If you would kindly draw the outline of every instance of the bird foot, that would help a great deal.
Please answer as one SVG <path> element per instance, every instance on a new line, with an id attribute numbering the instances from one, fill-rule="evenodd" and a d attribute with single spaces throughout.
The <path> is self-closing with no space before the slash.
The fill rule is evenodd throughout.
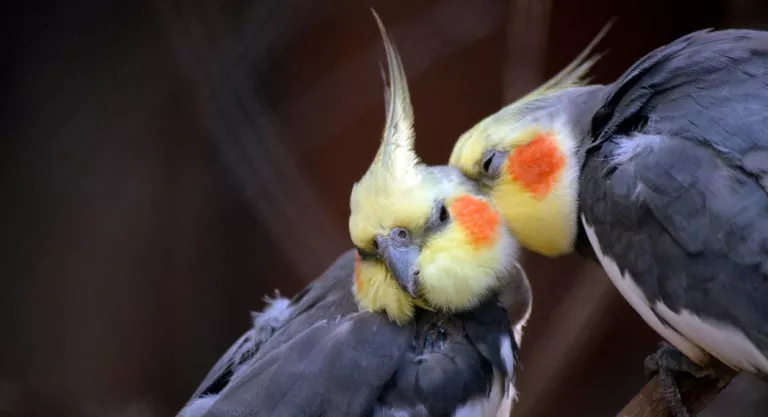
<path id="1" fill-rule="evenodd" d="M 696 378 L 711 377 L 717 377 L 715 371 L 711 369 L 702 367 L 693 362 L 689 359 L 681 352 L 671 345 L 666 342 L 661 342 L 657 351 L 646 358 L 644 365 L 645 375 L 649 380 L 658 374 L 661 393 L 673 417 L 691 417 L 691 414 L 683 402 L 676 376 L 680 374 L 688 374 Z"/>

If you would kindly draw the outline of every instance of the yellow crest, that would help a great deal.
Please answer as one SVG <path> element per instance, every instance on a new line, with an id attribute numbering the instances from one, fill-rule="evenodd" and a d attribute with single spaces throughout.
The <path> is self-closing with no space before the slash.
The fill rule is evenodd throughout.
<path id="1" fill-rule="evenodd" d="M 511 139 L 509 133 L 509 123 L 515 124 L 526 110 L 524 105 L 535 100 L 572 87 L 578 87 L 587 85 L 592 81 L 587 76 L 590 69 L 604 54 L 592 54 L 593 50 L 614 24 L 615 19 L 611 19 L 575 59 L 571 61 L 568 65 L 544 83 L 522 97 L 505 106 L 497 112 L 486 117 L 460 136 L 455 144 L 449 159 L 449 164 L 460 168 L 469 176 L 475 168 L 483 153 L 488 149 Z"/>
<path id="2" fill-rule="evenodd" d="M 353 187 L 350 199 L 350 231 L 353 242 L 359 247 L 364 248 L 370 243 L 361 241 L 383 230 L 399 225 L 403 226 L 409 223 L 412 218 L 426 218 L 425 210 L 429 210 L 428 206 L 416 203 L 417 197 L 423 194 L 419 188 L 423 183 L 422 173 L 419 169 L 420 161 L 414 150 L 413 110 L 403 65 L 395 46 L 390 39 L 379 17 L 373 12 L 382 35 L 387 58 L 389 81 L 385 91 L 386 120 L 380 146 L 371 165 L 363 177 Z M 391 210 L 395 204 L 398 208 L 396 214 Z"/>
<path id="3" fill-rule="evenodd" d="M 480 182 L 502 212 L 509 227 L 522 244 L 532 251 L 549 256 L 558 256 L 571 251 L 577 227 L 575 211 L 577 206 L 579 168 L 575 154 L 579 141 L 574 135 L 567 115 L 571 104 L 562 93 L 575 87 L 582 87 L 589 83 L 588 72 L 602 55 L 591 53 L 613 24 L 613 20 L 603 27 L 584 50 L 563 69 L 536 89 L 487 117 L 459 137 L 451 153 L 449 164 L 458 168 L 467 176 Z"/>
<path id="4" fill-rule="evenodd" d="M 581 53 L 564 68 L 540 86 L 514 102 L 514 105 L 519 105 L 530 101 L 542 96 L 561 91 L 567 88 L 587 85 L 591 82 L 591 78 L 587 78 L 587 75 L 592 66 L 601 58 L 603 54 L 592 54 L 592 50 L 607 33 L 615 22 L 613 18 L 606 24 Z"/>
<path id="5" fill-rule="evenodd" d="M 382 74 L 385 82 L 385 97 L 386 119 L 382 142 L 371 166 L 367 173 L 390 175 L 402 180 L 410 179 L 411 183 L 417 180 L 412 174 L 415 166 L 419 161 L 414 149 L 413 110 L 403 65 L 395 46 L 390 39 L 382 23 L 377 14 L 373 11 L 382 36 L 388 62 L 389 86 L 387 86 L 386 74 Z"/>

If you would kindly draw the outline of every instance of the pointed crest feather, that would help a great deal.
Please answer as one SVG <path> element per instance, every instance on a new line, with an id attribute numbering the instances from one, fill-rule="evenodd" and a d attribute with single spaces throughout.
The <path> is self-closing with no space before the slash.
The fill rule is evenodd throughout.
<path id="1" fill-rule="evenodd" d="M 391 180 L 407 180 L 411 175 L 415 166 L 419 161 L 414 149 L 413 110 L 404 69 L 402 62 L 396 48 L 389 37 L 383 24 L 375 11 L 371 9 L 380 31 L 386 52 L 387 60 L 387 75 L 381 68 L 385 84 L 385 94 L 386 122 L 383 133 L 382 141 L 369 172 L 374 171 L 383 174 Z M 388 73 L 389 83 L 386 82 Z"/>
<path id="2" fill-rule="evenodd" d="M 602 53 L 591 55 L 592 51 L 599 42 L 608 32 L 615 22 L 616 18 L 612 18 L 600 31 L 580 54 L 558 73 L 537 88 L 516 101 L 515 104 L 521 104 L 545 95 L 563 90 L 567 88 L 586 85 L 591 81 L 591 78 L 585 78 L 588 72 L 591 68 L 603 55 Z"/>

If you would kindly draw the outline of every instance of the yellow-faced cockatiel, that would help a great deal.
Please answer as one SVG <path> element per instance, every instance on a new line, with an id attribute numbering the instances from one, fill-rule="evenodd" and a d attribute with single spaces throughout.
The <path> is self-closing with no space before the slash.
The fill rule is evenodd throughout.
<path id="1" fill-rule="evenodd" d="M 675 347 L 666 344 L 645 363 L 650 374 L 658 373 L 675 415 L 687 416 L 673 378 L 675 371 L 710 376 L 718 360 L 734 370 L 768 376 L 768 32 L 752 30 L 701 30 L 687 35 L 642 57 L 613 84 L 582 86 L 581 78 L 593 62 L 586 53 L 547 84 L 478 123 L 458 139 L 449 162 L 477 181 L 495 201 L 517 238 L 530 250 L 552 257 L 572 252 L 578 241 L 599 261 L 619 291 L 650 326 Z"/>
<path id="2" fill-rule="evenodd" d="M 530 313 L 531 300 L 528 282 L 517 264 L 518 247 L 494 206 L 456 168 L 424 166 L 414 152 L 413 116 L 404 71 L 397 53 L 379 22 L 387 53 L 390 85 L 386 95 L 387 120 L 381 145 L 372 165 L 351 193 L 350 235 L 356 248 L 343 254 L 329 269 L 292 299 L 276 298 L 260 315 L 254 315 L 253 328 L 238 340 L 211 370 L 179 416 L 269 416 L 302 417 L 405 416 L 508 417 L 515 393 L 513 381 L 521 328 Z M 516 290 L 513 322 L 497 299 L 504 286 Z"/>

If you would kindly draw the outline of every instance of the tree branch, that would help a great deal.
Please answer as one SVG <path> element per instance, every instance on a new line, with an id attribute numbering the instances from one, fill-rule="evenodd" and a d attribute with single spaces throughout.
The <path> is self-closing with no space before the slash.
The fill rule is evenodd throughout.
<path id="1" fill-rule="evenodd" d="M 693 416 L 704 410 L 711 402 L 730 382 L 736 374 L 732 372 L 718 373 L 719 378 L 696 378 L 686 375 L 678 376 L 678 382 L 684 402 Z M 658 376 L 654 376 L 643 388 L 619 413 L 616 417 L 672 417 L 665 400 L 660 390 Z"/>

